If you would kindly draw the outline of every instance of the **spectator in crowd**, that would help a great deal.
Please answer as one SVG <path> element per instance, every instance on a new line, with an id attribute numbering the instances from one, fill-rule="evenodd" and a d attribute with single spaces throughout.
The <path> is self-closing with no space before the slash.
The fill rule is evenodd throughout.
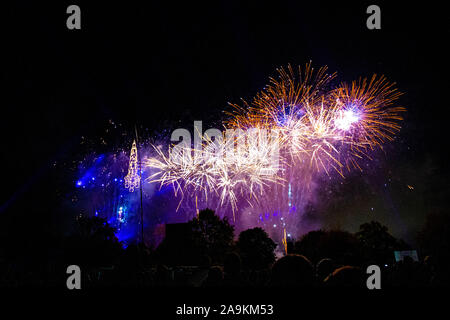
<path id="1" fill-rule="evenodd" d="M 271 286 L 292 287 L 301 286 L 306 287 L 310 287 L 315 284 L 315 280 L 314 269 L 311 263 L 305 256 L 296 254 L 290 254 L 283 257 L 276 262 L 273 266 L 272 271 L 272 275 L 270 283 Z"/>
<path id="2" fill-rule="evenodd" d="M 334 261 L 333 260 L 328 258 L 324 258 L 317 263 L 316 268 L 316 275 L 319 282 L 321 282 L 336 269 L 336 265 Z"/>
<path id="3" fill-rule="evenodd" d="M 352 266 L 344 266 L 339 268 L 334 271 L 324 280 L 324 284 L 328 287 L 345 287 L 362 288 L 366 288 L 366 276 L 360 268 Z"/>
<path id="4" fill-rule="evenodd" d="M 222 269 L 218 266 L 211 266 L 208 271 L 208 275 L 204 283 L 203 284 L 204 287 L 217 287 L 222 285 L 223 279 L 223 273 Z"/>

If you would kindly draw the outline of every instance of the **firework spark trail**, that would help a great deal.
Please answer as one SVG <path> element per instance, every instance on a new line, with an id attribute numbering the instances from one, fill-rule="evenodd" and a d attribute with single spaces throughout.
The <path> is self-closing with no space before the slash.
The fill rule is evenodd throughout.
<path id="1" fill-rule="evenodd" d="M 287 229 L 283 228 L 283 234 L 282 243 L 284 247 L 285 254 L 287 255 L 288 253 L 287 243 L 286 230 Z"/>
<path id="2" fill-rule="evenodd" d="M 365 78 L 352 82 L 351 86 L 344 83 L 332 93 L 333 98 L 339 106 L 340 115 L 340 119 L 347 118 L 347 122 L 340 122 L 344 127 L 342 131 L 343 141 L 350 146 L 349 154 L 346 159 L 347 164 L 351 164 L 358 169 L 359 167 L 356 161 L 358 158 L 369 157 L 367 152 L 378 148 L 382 148 L 384 143 L 393 140 L 396 133 L 400 130 L 400 126 L 399 122 L 403 119 L 401 115 L 406 109 L 402 107 L 392 106 L 395 100 L 399 98 L 401 94 L 394 87 L 395 83 L 389 83 L 384 76 L 373 75 L 370 80 Z"/>
<path id="3" fill-rule="evenodd" d="M 278 140 L 268 138 L 263 130 L 249 130 L 226 137 L 230 131 L 226 131 L 223 137 L 217 143 L 207 136 L 201 137 L 204 142 L 202 148 L 197 150 L 188 146 L 180 148 L 175 153 L 172 147 L 167 157 L 158 147 L 154 147 L 157 153 L 157 157 L 152 157 L 145 160 L 145 166 L 158 170 L 147 179 L 151 182 L 158 182 L 162 185 L 172 185 L 176 195 L 179 191 L 183 198 L 185 190 L 191 193 L 204 192 L 206 198 L 211 194 L 215 194 L 219 197 L 221 206 L 228 202 L 231 206 L 234 213 L 237 208 L 238 195 L 248 195 L 249 199 L 257 199 L 259 194 L 263 193 L 264 187 L 270 183 L 279 183 L 282 179 L 277 175 L 278 169 L 278 159 L 274 159 L 274 155 L 278 150 Z M 236 145 L 241 147 L 236 149 Z"/>
<path id="4" fill-rule="evenodd" d="M 222 137 L 213 141 L 206 135 L 202 136 L 203 145 L 197 150 L 188 146 L 178 148 L 178 152 L 173 152 L 175 148 L 171 148 L 167 157 L 159 148 L 155 148 L 157 156 L 146 160 L 145 165 L 158 171 L 147 179 L 165 185 L 173 185 L 176 195 L 179 191 L 183 197 L 185 192 L 204 192 L 206 199 L 210 193 L 218 195 L 221 205 L 229 203 L 235 213 L 239 196 L 245 197 L 250 205 L 264 192 L 264 188 L 275 183 L 283 184 L 286 176 L 294 177 L 295 172 L 304 172 L 304 169 L 329 172 L 330 167 L 344 177 L 344 169 L 360 168 L 358 160 L 370 157 L 368 152 L 377 148 L 382 148 L 384 142 L 392 141 L 400 126 L 401 114 L 406 109 L 391 105 L 401 95 L 384 76 L 355 81 L 350 85 L 344 83 L 334 89 L 328 89 L 336 74 L 326 74 L 327 67 L 323 67 L 315 71 L 309 62 L 304 69 L 299 67 L 297 75 L 290 66 L 278 70 L 279 77 L 270 79 L 269 85 L 256 95 L 251 103 L 243 102 L 243 106 L 231 105 L 234 111 L 226 113 L 230 116 L 224 123 L 225 128 L 229 128 L 239 132 L 237 136 L 228 137 L 229 129 L 224 132 Z M 266 132 L 277 133 L 268 140 Z M 274 162 L 274 154 L 278 158 Z"/>

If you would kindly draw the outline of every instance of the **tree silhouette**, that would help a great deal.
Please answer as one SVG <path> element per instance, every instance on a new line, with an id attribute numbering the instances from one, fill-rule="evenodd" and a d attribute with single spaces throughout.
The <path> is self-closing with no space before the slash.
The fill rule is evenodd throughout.
<path id="1" fill-rule="evenodd" d="M 237 243 L 237 248 L 240 254 L 244 268 L 248 268 L 254 270 L 267 268 L 270 265 L 275 261 L 275 257 L 274 250 L 276 245 L 264 230 L 258 227 L 246 230 L 240 233 Z"/>
<path id="2" fill-rule="evenodd" d="M 214 210 L 206 209 L 199 212 L 198 216 L 187 223 L 186 232 L 175 239 L 164 239 L 157 249 L 157 258 L 161 261 L 168 264 L 175 265 L 187 264 L 190 265 L 204 265 L 206 261 L 222 264 L 224 255 L 232 249 L 234 233 L 234 227 L 230 225 L 226 218 L 222 219 L 215 215 Z"/>
<path id="3" fill-rule="evenodd" d="M 223 256 L 226 253 L 230 251 L 233 245 L 234 227 L 228 222 L 227 218 L 221 219 L 216 215 L 213 210 L 205 209 L 199 212 L 198 218 L 195 218 L 189 222 L 192 232 L 192 239 L 195 246 L 197 248 L 203 253 L 209 256 L 214 263 L 218 263 L 222 262 Z"/>
<path id="4" fill-rule="evenodd" d="M 327 231 L 319 230 L 317 231 L 312 231 L 303 236 L 299 241 L 295 243 L 295 252 L 304 255 L 312 261 L 315 264 L 323 258 L 331 258 L 336 261 L 337 264 L 345 264 L 356 265 L 361 263 L 361 246 L 356 237 L 352 234 L 348 232 L 337 230 L 333 230 Z"/>
<path id="5" fill-rule="evenodd" d="M 79 217 L 76 223 L 74 233 L 66 239 L 64 248 L 65 256 L 65 260 L 71 264 L 76 264 L 96 267 L 110 265 L 116 262 L 122 252 L 122 246 L 115 235 L 115 228 L 109 225 L 104 218 L 97 217 Z"/>
<path id="6" fill-rule="evenodd" d="M 83 239 L 119 242 L 115 235 L 116 229 L 107 223 L 105 219 L 98 217 L 81 217 L 77 219 L 77 226 L 75 232 L 76 235 Z"/>
<path id="7" fill-rule="evenodd" d="M 394 256 L 393 253 L 394 250 L 404 250 L 409 249 L 408 245 L 401 240 L 397 239 L 390 234 L 387 227 L 375 221 L 374 221 L 360 225 L 360 231 L 355 234 L 357 238 L 363 246 L 363 252 L 365 259 L 380 264 L 388 263 L 392 262 Z"/>
<path id="8" fill-rule="evenodd" d="M 302 238 L 294 243 L 294 253 L 302 254 L 312 261 L 314 264 L 321 259 L 326 257 L 322 255 L 319 251 L 318 245 L 326 233 L 325 231 L 321 230 L 314 230 L 316 231 L 311 231 L 306 234 L 302 236 Z"/>
<path id="9" fill-rule="evenodd" d="M 450 284 L 450 275 L 448 271 L 450 266 L 450 215 L 446 212 L 434 212 L 427 215 L 424 227 L 419 233 L 417 237 L 418 243 L 423 254 L 432 256 L 426 260 L 430 260 L 434 261 L 433 263 L 437 269 L 439 282 L 442 284 Z"/>

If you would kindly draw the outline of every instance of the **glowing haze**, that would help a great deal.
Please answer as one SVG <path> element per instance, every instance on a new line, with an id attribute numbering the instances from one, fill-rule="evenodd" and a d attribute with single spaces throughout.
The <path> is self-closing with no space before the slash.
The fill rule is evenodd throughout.
<path id="1" fill-rule="evenodd" d="M 360 168 L 359 161 L 370 158 L 369 153 L 394 138 L 395 134 L 400 128 L 401 113 L 406 109 L 394 105 L 400 94 L 384 76 L 361 80 L 331 88 L 331 83 L 337 74 L 327 74 L 325 66 L 315 71 L 308 63 L 304 68 L 299 67 L 296 71 L 290 66 L 278 70 L 278 77 L 270 79 L 270 83 L 250 102 L 245 102 L 241 105 L 232 104 L 233 109 L 224 122 L 223 134 L 216 134 L 214 141 L 206 134 L 202 136 L 202 144 L 193 149 L 190 144 L 170 146 L 166 154 L 156 147 L 157 156 L 148 158 L 144 165 L 155 171 L 146 181 L 172 186 L 181 203 L 186 196 L 195 198 L 198 207 L 201 194 L 201 204 L 226 213 L 232 212 L 234 221 L 240 221 L 251 226 L 264 220 L 269 211 L 271 217 L 278 216 L 279 234 L 284 234 L 292 225 L 292 220 L 301 221 L 302 208 L 310 202 L 316 189 L 314 183 L 315 177 L 323 173 L 329 175 L 333 170 L 343 177 L 347 171 Z M 245 217 L 236 216 L 237 212 L 246 212 Z M 276 229 L 277 222 L 270 225 Z"/>
<path id="2" fill-rule="evenodd" d="M 315 196 L 324 188 L 323 183 L 335 183 L 351 170 L 361 170 L 361 161 L 371 161 L 374 151 L 382 148 L 385 143 L 393 141 L 400 128 L 404 108 L 394 105 L 400 94 L 385 77 L 376 75 L 349 83 L 333 84 L 336 74 L 328 74 L 326 66 L 315 70 L 310 63 L 296 69 L 290 66 L 277 70 L 278 74 L 250 101 L 229 105 L 221 130 L 209 129 L 204 132 L 194 125 L 194 144 L 189 130 L 177 129 L 172 135 L 172 145 L 143 143 L 139 146 L 133 145 L 131 155 L 129 147 L 120 153 L 121 172 L 125 172 L 128 164 L 128 174 L 124 181 L 131 190 L 116 187 L 117 179 L 121 182 L 125 175 L 114 173 L 114 181 L 101 184 L 111 189 L 110 196 L 103 193 L 101 199 L 115 196 L 113 205 L 102 205 L 110 220 L 119 219 L 125 224 L 138 208 L 137 193 L 130 192 L 138 187 L 137 180 L 143 185 L 144 206 L 159 206 L 158 210 L 166 217 L 156 219 L 160 223 L 180 222 L 193 218 L 198 210 L 209 207 L 222 217 L 227 216 L 234 223 L 237 231 L 256 226 L 264 227 L 274 239 L 283 240 L 321 226 L 305 219 L 306 209 L 315 205 Z M 114 168 L 119 165 L 115 154 L 100 170 L 109 182 L 113 168 L 108 169 L 107 164 L 114 160 Z M 75 186 L 80 190 L 84 189 L 87 182 L 94 183 L 89 174 L 85 172 Z M 171 204 L 162 206 L 157 197 L 163 197 L 167 203 L 167 190 L 172 190 Z M 144 166 L 138 171 L 137 155 Z M 92 199 L 100 196 L 92 193 Z M 127 160 L 126 155 L 133 158 Z"/>

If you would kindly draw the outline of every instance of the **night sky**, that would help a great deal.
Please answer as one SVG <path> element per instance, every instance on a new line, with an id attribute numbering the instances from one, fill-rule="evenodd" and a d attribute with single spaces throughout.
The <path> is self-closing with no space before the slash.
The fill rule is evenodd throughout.
<path id="1" fill-rule="evenodd" d="M 368 172 L 351 176 L 339 185 L 321 192 L 322 197 L 336 199 L 319 215 L 327 227 L 340 227 L 356 231 L 360 223 L 378 219 L 400 236 L 411 239 L 429 210 L 443 210 L 447 194 L 448 168 L 445 157 L 448 149 L 448 53 L 447 45 L 450 29 L 445 11 L 437 6 L 416 5 L 408 1 L 397 6 L 373 1 L 354 4 L 341 2 L 303 1 L 250 2 L 212 1 L 207 4 L 164 2 L 90 4 L 80 1 L 82 30 L 67 30 L 66 25 L 68 1 L 52 4 L 30 1 L 4 7 L 2 11 L 2 62 L 2 148 L 3 178 L 0 208 L 2 231 L 13 232 L 18 228 L 38 229 L 41 233 L 58 231 L 61 213 L 54 209 L 63 193 L 73 187 L 73 177 L 67 168 L 86 151 L 80 143 L 81 137 L 101 136 L 110 119 L 132 131 L 135 124 L 156 134 L 179 126 L 191 128 L 195 119 L 213 125 L 220 122 L 228 102 L 240 103 L 240 98 L 250 99 L 266 84 L 278 66 L 303 65 L 311 60 L 316 68 L 326 64 L 331 72 L 338 71 L 337 83 L 375 74 L 385 74 L 404 94 L 399 103 L 408 109 L 401 132 Z M 375 3 L 381 7 L 382 30 L 366 29 L 366 6 Z"/>

